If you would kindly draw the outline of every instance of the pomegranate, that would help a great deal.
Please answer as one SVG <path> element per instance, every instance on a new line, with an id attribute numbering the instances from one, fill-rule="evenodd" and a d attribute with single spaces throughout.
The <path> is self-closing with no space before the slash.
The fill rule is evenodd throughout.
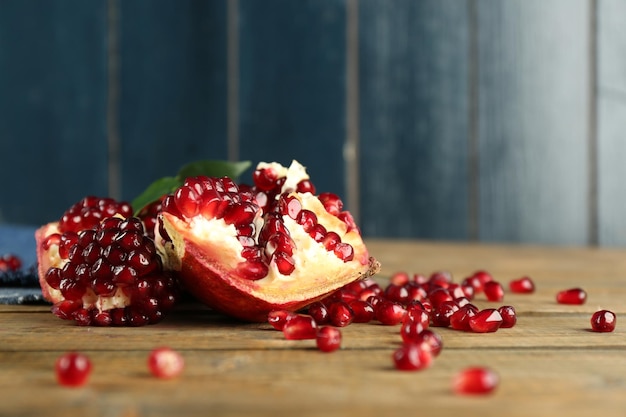
<path id="1" fill-rule="evenodd" d="M 55 370 L 57 381 L 60 385 L 68 387 L 78 387 L 86 384 L 91 373 L 92 368 L 92 364 L 89 358 L 84 354 L 76 352 L 69 352 L 58 357 L 55 363 Z"/>
<path id="2" fill-rule="evenodd" d="M 616 314 L 609 310 L 598 310 L 592 314 L 590 321 L 592 331 L 597 332 L 610 332 L 614 331 L 616 324 Z"/>
<path id="3" fill-rule="evenodd" d="M 453 377 L 452 384 L 452 388 L 453 392 L 459 395 L 484 395 L 493 392 L 499 384 L 499 375 L 487 367 L 477 366 L 473 366 L 462 370 Z"/>
<path id="4" fill-rule="evenodd" d="M 40 279 L 43 291 L 54 304 L 52 308 L 53 313 L 63 319 L 73 320 L 80 325 L 128 325 L 135 326 L 158 322 L 173 307 L 178 295 L 178 283 L 171 274 L 164 272 L 153 241 L 145 235 L 141 220 L 134 217 L 123 219 L 116 217 L 109 217 L 100 222 L 95 228 L 82 230 L 78 232 L 68 231 L 62 234 L 55 233 L 48 236 L 40 245 L 42 249 L 57 255 L 56 266 L 50 267 Z"/>
<path id="5" fill-rule="evenodd" d="M 341 331 L 337 328 L 329 326 L 322 326 L 318 331 L 316 337 L 316 344 L 319 350 L 323 352 L 331 352 L 335 351 L 341 347 Z"/>
<path id="6" fill-rule="evenodd" d="M 12 254 L 6 254 L 0 257 L 0 272 L 14 271 L 18 271 L 22 266 L 22 262 L 20 258 L 16 255 Z"/>
<path id="7" fill-rule="evenodd" d="M 213 308 L 234 317 L 249 321 L 266 321 L 268 312 L 275 310 L 297 311 L 351 282 L 377 273 L 381 265 L 369 255 L 358 228 L 349 212 L 345 211 L 338 196 L 328 193 L 317 196 L 304 167 L 295 161 L 288 168 L 276 163 L 260 163 L 253 174 L 254 185 L 237 185 L 231 179 L 201 176 L 187 178 L 182 186 L 164 200 L 158 219 L 156 244 L 167 268 L 176 272 L 191 294 Z"/>
<path id="8" fill-rule="evenodd" d="M 184 368 L 184 359 L 180 353 L 168 347 L 160 347 L 152 350 L 148 356 L 147 363 L 148 369 L 153 376 L 163 379 L 170 379 L 176 377 L 181 374 Z"/>

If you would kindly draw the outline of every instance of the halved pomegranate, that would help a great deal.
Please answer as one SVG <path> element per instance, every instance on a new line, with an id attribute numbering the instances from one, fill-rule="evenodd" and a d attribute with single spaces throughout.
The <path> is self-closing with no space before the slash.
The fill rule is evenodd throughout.
<path id="1" fill-rule="evenodd" d="M 281 309 L 295 311 L 320 299 L 346 284 L 377 273 L 381 265 L 370 256 L 352 216 L 345 210 L 338 196 L 324 192 L 321 198 L 314 194 L 315 189 L 302 165 L 295 161 L 288 168 L 276 163 L 260 163 L 253 174 L 254 186 L 238 185 L 226 177 L 218 178 L 202 176 L 188 178 L 183 185 L 163 201 L 163 207 L 158 222 L 156 244 L 167 268 L 177 271 L 187 290 L 198 299 L 219 311 L 244 320 L 264 322 L 269 311 Z"/>

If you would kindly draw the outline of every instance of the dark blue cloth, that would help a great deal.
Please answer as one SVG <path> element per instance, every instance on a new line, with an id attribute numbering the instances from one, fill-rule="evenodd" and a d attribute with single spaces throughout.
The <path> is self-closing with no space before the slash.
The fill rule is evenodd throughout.
<path id="1" fill-rule="evenodd" d="M 37 281 L 36 266 L 36 246 L 34 236 L 37 227 L 25 225 L 8 225 L 0 224 L 0 256 L 7 254 L 12 254 L 18 256 L 22 261 L 22 270 L 15 273 L 0 273 L 0 304 L 24 304 L 39 303 L 43 302 L 40 288 Z"/>

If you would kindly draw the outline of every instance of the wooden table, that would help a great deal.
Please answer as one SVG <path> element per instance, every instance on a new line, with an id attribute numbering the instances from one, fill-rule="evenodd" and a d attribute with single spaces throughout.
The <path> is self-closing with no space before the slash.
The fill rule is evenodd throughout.
<path id="1" fill-rule="evenodd" d="M 225 319 L 197 305 L 182 306 L 160 324 L 139 328 L 100 328 L 78 327 L 54 317 L 46 306 L 0 306 L 0 416 L 179 416 L 190 415 L 215 416 L 377 416 L 408 415 L 553 416 L 623 416 L 626 411 L 626 342 L 624 327 L 620 321 L 626 311 L 626 254 L 625 250 L 458 244 L 375 240 L 368 242 L 372 254 L 382 262 L 381 283 L 395 270 L 428 273 L 438 270 L 450 270 L 458 281 L 478 269 L 486 269 L 503 283 L 526 274 L 536 280 L 537 292 L 531 295 L 506 294 L 504 303 L 517 307 L 518 325 L 489 334 L 473 334 L 438 328 L 445 347 L 430 369 L 417 372 L 399 372 L 392 367 L 391 354 L 400 343 L 399 328 L 373 324 L 353 324 L 343 329 L 343 349 L 329 354 L 316 351 L 313 341 L 288 341 L 266 324 L 244 324 Z M 499 373 L 502 383 L 493 395 L 477 398 L 452 395 L 450 378 L 466 365 L 488 365 Z M 57 356 L 69 350 L 80 350 L 90 355 L 95 367 L 88 385 L 76 390 L 57 386 L 52 366 Z M 148 351 L 162 344 L 182 351 L 186 361 L 185 373 L 176 380 L 164 381 L 150 377 L 145 364 Z M 612 333 L 589 332 L 589 317 L 599 308 L 612 309 L 618 316 L 617 329 Z M 577 286 L 585 288 L 590 296 L 583 306 L 558 305 L 554 300 L 557 290 Z M 494 306 L 480 298 L 475 302 L 480 306 Z"/>

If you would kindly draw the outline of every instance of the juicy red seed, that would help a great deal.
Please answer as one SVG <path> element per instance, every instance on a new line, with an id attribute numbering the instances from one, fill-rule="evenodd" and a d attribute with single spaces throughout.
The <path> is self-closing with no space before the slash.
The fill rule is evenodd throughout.
<path id="1" fill-rule="evenodd" d="M 292 317 L 285 323 L 282 330 L 286 340 L 294 340 L 315 339 L 317 335 L 317 324 L 311 316 L 299 314 Z"/>
<path id="2" fill-rule="evenodd" d="M 279 272 L 283 275 L 290 275 L 295 269 L 295 261 L 289 254 L 282 252 L 276 251 L 273 256 L 273 259 Z"/>
<path id="3" fill-rule="evenodd" d="M 330 321 L 328 309 L 324 303 L 320 302 L 316 302 L 310 305 L 309 305 L 307 309 L 307 313 L 314 318 L 315 322 L 319 325 L 326 324 Z"/>
<path id="4" fill-rule="evenodd" d="M 409 292 L 407 288 L 403 285 L 398 285 L 391 283 L 385 288 L 384 292 L 385 296 L 388 300 L 396 302 L 402 304 L 407 304 L 409 300 Z"/>
<path id="5" fill-rule="evenodd" d="M 334 247 L 333 251 L 336 256 L 340 259 L 346 262 L 353 260 L 354 256 L 354 249 L 350 244 L 341 242 Z"/>
<path id="6" fill-rule="evenodd" d="M 244 247 L 241 252 L 241 256 L 246 259 L 249 260 L 258 260 L 262 258 L 263 250 L 263 249 L 258 246 L 250 246 L 248 247 Z"/>
<path id="7" fill-rule="evenodd" d="M 325 227 L 321 224 L 317 223 L 309 233 L 310 236 L 317 242 L 322 242 L 326 235 L 327 235 L 327 231 Z"/>
<path id="8" fill-rule="evenodd" d="M 302 205 L 299 199 L 294 196 L 281 197 L 281 199 L 279 204 L 280 208 L 281 215 L 287 215 L 294 220 L 298 220 L 297 219 L 302 209 Z"/>
<path id="9" fill-rule="evenodd" d="M 344 212 L 339 213 L 337 217 L 345 223 L 347 227 L 348 232 L 350 232 L 354 231 L 359 232 L 359 230 L 353 217 L 350 212 L 346 211 L 342 211 Z"/>
<path id="10" fill-rule="evenodd" d="M 92 369 L 92 365 L 90 359 L 86 355 L 75 352 L 69 352 L 56 359 L 55 367 L 56 378 L 59 384 L 68 387 L 78 387 L 84 385 L 88 380 Z"/>
<path id="11" fill-rule="evenodd" d="M 249 202 L 244 202 L 240 204 L 235 204 L 229 207 L 224 215 L 224 221 L 228 224 L 233 224 L 236 226 L 243 226 L 248 225 L 253 222 L 256 214 L 259 209 L 257 205 Z"/>
<path id="12" fill-rule="evenodd" d="M 606 310 L 599 310 L 594 313 L 591 317 L 591 329 L 595 332 L 611 332 L 615 330 L 616 324 L 616 315 L 612 311 Z"/>
<path id="13" fill-rule="evenodd" d="M 322 203 L 326 210 L 326 211 L 335 216 L 338 216 L 341 212 L 343 208 L 343 203 L 339 197 L 335 194 L 329 192 L 319 193 L 318 198 Z"/>
<path id="14" fill-rule="evenodd" d="M 384 300 L 377 303 L 374 307 L 376 314 L 376 318 L 381 324 L 386 325 L 396 325 L 402 322 L 407 313 L 406 309 L 401 304 L 388 300 Z"/>
<path id="15" fill-rule="evenodd" d="M 245 278 L 251 280 L 258 280 L 263 278 L 268 275 L 268 266 L 260 260 L 251 259 L 244 262 L 239 263 L 237 269 L 238 273 Z"/>
<path id="16" fill-rule="evenodd" d="M 472 317 L 469 320 L 470 327 L 472 332 L 478 333 L 482 333 L 495 332 L 499 328 L 500 328 L 503 322 L 503 318 L 497 309 L 489 308 L 478 312 Z"/>
<path id="17" fill-rule="evenodd" d="M 432 326 L 437 327 L 446 327 L 450 326 L 450 318 L 459 308 L 457 304 L 453 301 L 444 301 L 439 305 L 433 308 L 431 315 Z"/>
<path id="18" fill-rule="evenodd" d="M 400 329 L 400 333 L 402 340 L 406 343 L 413 342 L 417 343 L 419 336 L 423 331 L 427 329 L 428 325 L 421 321 L 407 320 L 405 319 L 402 324 Z"/>
<path id="19" fill-rule="evenodd" d="M 305 232 L 309 233 L 318 222 L 317 217 L 315 213 L 309 210 L 304 209 L 300 211 L 300 212 L 296 220 L 298 224 L 302 225 Z"/>
<path id="20" fill-rule="evenodd" d="M 455 375 L 452 382 L 452 389 L 454 393 L 461 395 L 482 395 L 491 393 L 495 390 L 499 383 L 499 377 L 495 372 L 488 368 L 482 367 L 471 367 L 463 370 Z"/>
<path id="21" fill-rule="evenodd" d="M 85 229 L 91 229 L 97 226 L 102 219 L 108 217 L 112 217 L 117 214 L 123 217 L 129 217 L 132 213 L 132 209 L 129 203 L 123 202 L 118 202 L 110 198 L 101 198 L 93 196 L 88 196 L 71 206 L 63 215 L 59 222 L 59 230 L 62 232 L 78 232 Z"/>
<path id="22" fill-rule="evenodd" d="M 488 301 L 499 302 L 503 300 L 504 296 L 504 290 L 502 286 L 499 282 L 495 281 L 489 281 L 484 284 L 483 291 Z"/>
<path id="23" fill-rule="evenodd" d="M 288 234 L 277 232 L 268 238 L 266 245 L 266 253 L 269 258 L 276 252 L 282 252 L 290 256 L 293 256 L 293 251 L 295 247 L 295 243 Z"/>
<path id="24" fill-rule="evenodd" d="M 564 290 L 557 293 L 556 299 L 559 304 L 565 304 L 580 305 L 585 303 L 587 295 L 583 289 L 579 288 L 572 288 L 570 289 Z"/>
<path id="25" fill-rule="evenodd" d="M 341 238 L 336 232 L 330 231 L 331 232 L 327 232 L 325 236 L 323 237 L 321 241 L 325 248 L 329 251 L 334 250 L 337 245 L 337 244 L 341 243 Z"/>
<path id="26" fill-rule="evenodd" d="M 270 191 L 275 187 L 278 177 L 274 170 L 268 168 L 264 169 L 258 169 L 253 172 L 253 181 L 257 188 L 263 191 Z"/>
<path id="27" fill-rule="evenodd" d="M 357 299 L 350 302 L 349 305 L 352 310 L 354 315 L 353 323 L 367 323 L 375 318 L 375 311 L 373 307 L 367 302 L 359 299 Z"/>
<path id="28" fill-rule="evenodd" d="M 447 288 L 450 283 L 452 283 L 452 274 L 447 271 L 434 271 L 431 275 L 427 281 L 432 285 L 438 286 L 440 287 Z"/>
<path id="29" fill-rule="evenodd" d="M 328 306 L 329 321 L 333 326 L 340 327 L 344 327 L 352 323 L 354 317 L 354 313 L 350 307 L 346 302 L 342 301 L 335 301 Z"/>
<path id="30" fill-rule="evenodd" d="M 432 361 L 432 356 L 431 352 L 420 344 L 410 343 L 405 343 L 393 353 L 392 358 L 396 369 L 406 371 L 412 371 L 421 370 L 429 367 Z"/>
<path id="31" fill-rule="evenodd" d="M 53 233 L 45 238 L 41 244 L 41 248 L 45 251 L 49 250 L 52 246 L 59 246 L 61 242 L 61 234 L 57 233 Z"/>
<path id="32" fill-rule="evenodd" d="M 0 271 L 16 271 L 20 269 L 22 265 L 22 263 L 19 257 L 10 253 L 0 257 Z"/>
<path id="33" fill-rule="evenodd" d="M 340 330 L 334 327 L 326 326 L 322 326 L 318 331 L 316 337 L 316 344 L 319 350 L 323 352 L 332 352 L 338 350 L 341 346 L 341 342 L 342 336 Z"/>
<path id="34" fill-rule="evenodd" d="M 434 308 L 440 305 L 445 302 L 453 301 L 454 299 L 452 295 L 444 288 L 436 288 L 428 293 L 428 298 L 433 306 Z"/>
<path id="35" fill-rule="evenodd" d="M 408 273 L 403 271 L 399 271 L 392 274 L 389 279 L 390 284 L 401 286 L 406 284 L 409 282 L 410 278 Z"/>
<path id="36" fill-rule="evenodd" d="M 520 278 L 509 281 L 509 288 L 511 292 L 516 293 L 525 293 L 523 294 L 532 293 L 535 291 L 535 285 L 533 281 L 530 277 L 525 276 Z"/>
<path id="37" fill-rule="evenodd" d="M 420 344 L 423 348 L 428 349 L 431 353 L 434 358 L 439 355 L 443 347 L 443 340 L 439 334 L 429 329 L 425 329 L 417 335 L 413 343 Z"/>
<path id="38" fill-rule="evenodd" d="M 407 313 L 406 319 L 419 322 L 423 324 L 424 328 L 428 328 L 430 321 L 430 316 L 428 312 L 424 308 L 422 304 L 418 301 L 411 302 L 406 308 Z"/>
<path id="39" fill-rule="evenodd" d="M 45 276 L 45 279 L 49 286 L 53 288 L 54 289 L 59 289 L 60 284 L 62 279 L 62 273 L 61 269 L 57 268 L 50 268 L 47 272 Z"/>
<path id="40" fill-rule="evenodd" d="M 517 321 L 516 312 L 513 306 L 502 306 L 497 309 L 502 317 L 502 323 L 500 328 L 509 328 L 514 327 Z"/>
<path id="41" fill-rule="evenodd" d="M 307 193 L 315 194 L 316 190 L 315 186 L 314 185 L 310 180 L 306 179 L 300 181 L 297 185 L 296 191 L 300 193 Z"/>
<path id="42" fill-rule="evenodd" d="M 184 368 L 184 359 L 180 353 L 168 347 L 162 347 L 152 350 L 150 353 L 147 360 L 147 365 L 148 369 L 152 375 L 158 378 L 168 379 L 176 377 L 180 375 Z"/>
<path id="43" fill-rule="evenodd" d="M 478 308 L 471 304 L 466 305 L 461 307 L 450 316 L 450 327 L 456 330 L 469 331 L 471 330 L 470 324 L 469 322 L 471 318 L 475 316 L 478 311 Z"/>
<path id="44" fill-rule="evenodd" d="M 479 270 L 479 271 L 474 272 L 473 277 L 477 278 L 482 285 L 486 284 L 485 283 L 493 280 L 493 276 L 488 272 L 483 270 Z"/>

